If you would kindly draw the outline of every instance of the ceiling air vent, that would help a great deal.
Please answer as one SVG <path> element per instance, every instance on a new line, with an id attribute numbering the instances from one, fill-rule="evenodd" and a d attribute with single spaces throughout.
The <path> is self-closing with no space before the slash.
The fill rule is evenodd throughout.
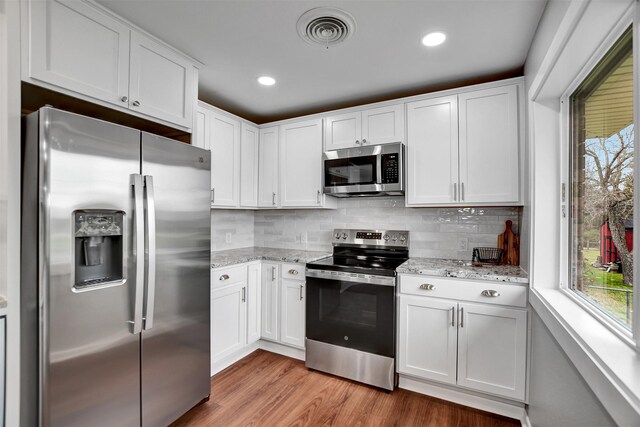
<path id="1" fill-rule="evenodd" d="M 351 14 L 343 10 L 331 7 L 321 7 L 312 9 L 304 13 L 299 19 L 297 23 L 297 29 L 298 33 L 303 40 L 310 44 L 321 46 L 327 48 L 332 47 L 347 40 L 352 36 L 356 29 L 356 24 L 355 20 Z"/>

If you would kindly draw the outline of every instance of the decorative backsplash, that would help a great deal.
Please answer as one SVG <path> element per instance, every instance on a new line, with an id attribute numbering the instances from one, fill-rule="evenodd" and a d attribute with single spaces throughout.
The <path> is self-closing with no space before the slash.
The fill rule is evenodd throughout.
<path id="1" fill-rule="evenodd" d="M 230 249 L 246 246 L 259 246 L 292 249 L 331 250 L 332 232 L 334 228 L 401 229 L 410 230 L 410 255 L 416 257 L 459 259 L 472 259 L 472 247 L 487 246 L 495 247 L 497 235 L 503 232 L 506 219 L 513 221 L 513 232 L 518 232 L 520 208 L 406 208 L 402 197 L 386 197 L 382 198 L 357 198 L 339 199 L 337 210 L 264 210 L 252 212 L 248 211 L 212 211 L 212 250 Z M 467 238 L 467 250 L 460 250 L 460 244 Z M 226 233 L 231 233 L 231 243 L 225 243 Z"/>

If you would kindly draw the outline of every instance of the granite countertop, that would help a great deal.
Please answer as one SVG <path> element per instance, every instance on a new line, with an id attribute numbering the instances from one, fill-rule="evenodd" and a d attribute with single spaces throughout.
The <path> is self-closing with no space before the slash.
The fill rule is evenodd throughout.
<path id="1" fill-rule="evenodd" d="M 264 260 L 281 262 L 300 263 L 304 264 L 324 258 L 332 255 L 332 252 L 313 251 L 309 251 L 297 249 L 285 249 L 257 247 L 243 248 L 211 252 L 211 268 L 216 268 L 244 263 L 257 260 Z"/>
<path id="2" fill-rule="evenodd" d="M 397 273 L 420 274 L 434 276 L 484 280 L 515 283 L 522 284 L 528 284 L 529 280 L 526 272 L 517 266 L 484 264 L 475 267 L 470 261 L 463 261 L 442 259 L 422 258 L 411 258 L 396 269 Z"/>

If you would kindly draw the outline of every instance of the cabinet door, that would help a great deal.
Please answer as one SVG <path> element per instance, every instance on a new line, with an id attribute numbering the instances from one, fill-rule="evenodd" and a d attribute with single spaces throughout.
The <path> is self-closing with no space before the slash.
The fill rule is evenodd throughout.
<path id="1" fill-rule="evenodd" d="M 325 118 L 325 149 L 326 151 L 344 148 L 355 147 L 361 140 L 361 122 L 362 116 L 360 112 L 337 115 Z"/>
<path id="2" fill-rule="evenodd" d="M 281 193 L 280 202 L 283 207 L 299 207 L 322 206 L 323 198 L 321 188 L 322 148 L 322 120 L 311 120 L 282 126 L 280 132 L 280 159 Z"/>
<path id="3" fill-rule="evenodd" d="M 305 286 L 305 282 L 296 280 L 282 279 L 282 284 L 281 289 L 282 293 L 281 308 L 281 343 L 303 348 L 305 336 L 305 302 L 304 298 Z"/>
<path id="4" fill-rule="evenodd" d="M 32 1 L 28 3 L 30 14 L 30 40 L 28 77 L 45 82 L 107 102 L 126 107 L 128 106 L 129 85 L 129 73 L 130 31 L 127 26 L 97 9 L 87 2 L 60 0 Z"/>
<path id="5" fill-rule="evenodd" d="M 451 96 L 431 99 L 407 104 L 407 127 L 408 131 L 407 146 L 407 206 L 413 206 L 436 204 L 449 204 L 455 202 L 458 195 L 458 123 L 457 100 L 456 96 Z"/>
<path id="6" fill-rule="evenodd" d="M 198 107 L 195 114 L 196 119 L 195 122 L 195 126 L 193 130 L 191 144 L 200 148 L 211 150 L 210 149 L 211 127 L 211 111 L 205 108 Z"/>
<path id="7" fill-rule="evenodd" d="M 525 393 L 527 325 L 527 311 L 523 309 L 513 309 L 477 304 L 459 303 L 458 361 L 458 384 L 473 389 L 523 401 Z"/>
<path id="8" fill-rule="evenodd" d="M 456 361 L 457 334 L 455 314 L 457 304 L 452 301 L 421 297 L 401 295 L 399 301 L 398 372 L 418 377 L 452 384 L 456 383 Z"/>
<path id="9" fill-rule="evenodd" d="M 212 166 L 211 174 L 213 197 L 212 206 L 231 207 L 237 207 L 239 196 L 240 139 L 240 123 L 234 119 L 213 111 L 211 121 L 211 136 L 210 143 Z"/>
<path id="10" fill-rule="evenodd" d="M 227 285 L 223 287 L 215 288 L 211 290 L 211 362 L 214 363 L 242 349 L 246 344 L 247 337 L 246 310 L 246 281 L 242 281 Z"/>
<path id="11" fill-rule="evenodd" d="M 460 181 L 462 201 L 466 203 L 479 202 L 507 202 L 511 203 L 519 201 L 519 144 L 517 86 L 506 86 L 467 93 L 459 95 L 460 131 Z"/>
<path id="12" fill-rule="evenodd" d="M 362 143 L 365 145 L 373 145 L 400 142 L 404 142 L 405 129 L 404 110 L 404 104 L 395 105 L 366 110 L 362 111 Z"/>
<path id="13" fill-rule="evenodd" d="M 278 180 L 279 160 L 278 156 L 279 146 L 279 127 L 272 127 L 268 128 L 260 129 L 259 148 L 259 194 L 258 207 L 278 207 Z"/>
<path id="14" fill-rule="evenodd" d="M 132 31 L 131 36 L 131 53 L 129 97 L 129 107 L 144 114 L 189 128 L 193 125 L 194 87 L 194 67 L 190 62 L 170 49 L 143 35 Z"/>
<path id="15" fill-rule="evenodd" d="M 245 207 L 257 207 L 258 203 L 258 149 L 259 131 L 257 127 L 242 123 L 240 154 L 241 158 L 240 163 L 240 206 Z"/>
<path id="16" fill-rule="evenodd" d="M 250 344 L 260 339 L 261 333 L 260 321 L 261 319 L 261 279 L 262 273 L 261 266 L 258 262 L 257 264 L 248 265 L 246 297 L 247 315 L 247 343 Z"/>
<path id="17" fill-rule="evenodd" d="M 269 263 L 263 263 L 262 266 L 261 298 L 262 302 L 261 307 L 261 337 L 268 340 L 279 341 L 279 330 L 278 326 L 279 322 L 279 270 L 277 264 Z"/>

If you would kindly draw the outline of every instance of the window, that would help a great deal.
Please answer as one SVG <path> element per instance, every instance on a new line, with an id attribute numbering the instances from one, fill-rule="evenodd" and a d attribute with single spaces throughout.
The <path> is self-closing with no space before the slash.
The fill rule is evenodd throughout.
<path id="1" fill-rule="evenodd" d="M 570 212 L 571 254 L 571 289 L 627 329 L 631 329 L 633 313 L 633 256 L 635 244 L 633 240 L 633 181 L 634 159 L 633 84 L 632 29 L 628 28 L 570 97 L 571 147 L 571 208 Z"/>

